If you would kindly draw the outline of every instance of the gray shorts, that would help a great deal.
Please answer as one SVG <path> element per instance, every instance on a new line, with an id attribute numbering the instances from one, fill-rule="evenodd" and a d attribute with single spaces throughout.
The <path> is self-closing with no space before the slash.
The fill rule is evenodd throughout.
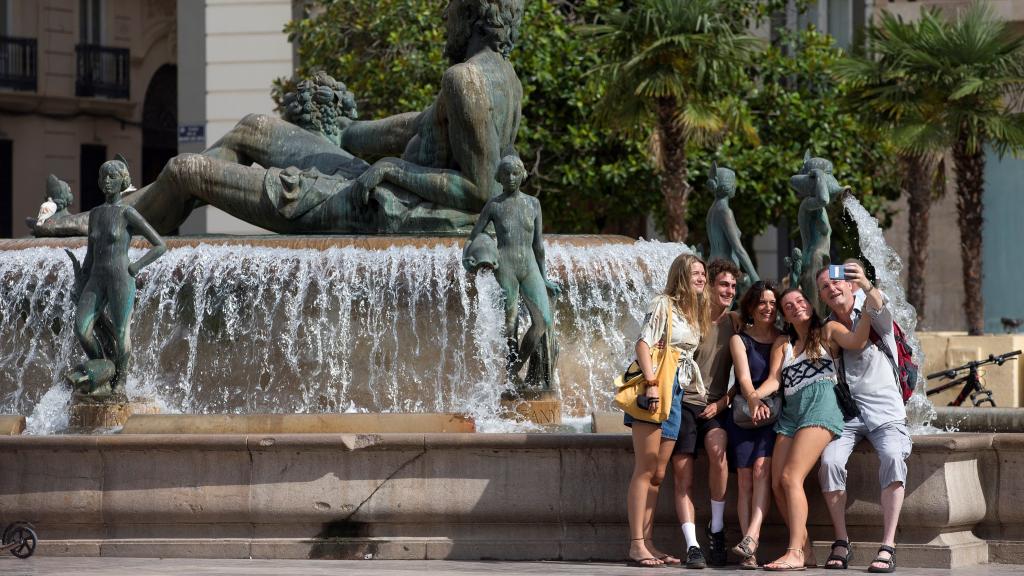
<path id="1" fill-rule="evenodd" d="M 828 445 L 823 452 L 819 469 L 819 482 L 823 492 L 829 492 L 845 490 L 847 479 L 846 467 L 849 457 L 859 441 L 866 437 L 872 444 L 879 458 L 879 484 L 883 489 L 896 481 L 905 485 L 907 474 L 906 458 L 910 455 L 913 444 L 905 423 L 900 421 L 886 423 L 870 431 L 860 418 L 855 418 L 845 423 L 842 434 Z"/>

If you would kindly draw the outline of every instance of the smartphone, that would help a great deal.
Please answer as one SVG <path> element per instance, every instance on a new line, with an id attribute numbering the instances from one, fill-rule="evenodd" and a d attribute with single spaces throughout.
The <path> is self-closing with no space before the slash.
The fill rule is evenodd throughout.
<path id="1" fill-rule="evenodd" d="M 642 394 L 637 396 L 636 402 L 638 407 L 643 410 L 650 410 L 650 398 L 646 394 Z"/>
<path id="2" fill-rule="evenodd" d="M 845 280 L 846 278 L 845 265 L 829 265 L 828 275 L 829 279 L 834 280 Z"/>

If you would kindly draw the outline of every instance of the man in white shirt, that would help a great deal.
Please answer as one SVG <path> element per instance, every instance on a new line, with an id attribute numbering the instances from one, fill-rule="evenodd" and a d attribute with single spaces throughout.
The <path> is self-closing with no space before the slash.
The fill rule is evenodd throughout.
<path id="1" fill-rule="evenodd" d="M 845 423 L 843 434 L 827 446 L 822 456 L 819 479 L 835 530 L 835 541 L 825 568 L 846 568 L 849 560 L 850 546 L 845 520 L 847 461 L 857 443 L 865 437 L 872 443 L 880 460 L 879 477 L 883 515 L 883 535 L 878 555 L 869 567 L 869 572 L 892 572 L 895 568 L 894 550 L 896 529 L 904 498 L 907 471 L 906 460 L 912 450 L 912 443 L 906 424 L 906 413 L 896 369 L 896 359 L 892 355 L 896 349 L 892 315 L 888 297 L 868 282 L 861 264 L 848 260 L 845 264 L 846 280 L 830 280 L 827 267 L 819 271 L 815 277 L 820 299 L 832 310 L 829 319 L 838 321 L 851 330 L 866 317 L 872 326 L 871 338 L 861 351 L 842 351 L 842 365 L 849 388 L 860 414 Z M 863 299 L 856 298 L 855 288 L 863 290 Z"/>

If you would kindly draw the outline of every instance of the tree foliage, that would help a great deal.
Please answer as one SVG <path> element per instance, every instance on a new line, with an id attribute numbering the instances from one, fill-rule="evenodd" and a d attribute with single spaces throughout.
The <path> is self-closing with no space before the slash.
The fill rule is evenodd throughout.
<path id="1" fill-rule="evenodd" d="M 589 72 L 605 63 L 606 58 L 592 38 L 579 33 L 579 28 L 600 22 L 600 17 L 623 7 L 621 0 L 528 0 L 520 42 L 510 56 L 524 87 L 523 119 L 516 145 L 531 175 L 524 187 L 543 201 L 546 229 L 556 232 L 644 234 L 648 213 L 661 223 L 665 216 L 649 131 L 617 132 L 593 122 L 593 112 L 606 86 Z M 715 143 L 693 143 L 689 148 L 690 183 L 696 188 L 689 205 L 690 242 L 702 243 L 705 215 L 711 200 L 702 187 L 711 158 L 737 170 L 741 192 L 732 206 L 746 240 L 787 216 L 794 223 L 798 202 L 788 188 L 788 177 L 798 169 L 805 147 L 834 161 L 838 180 L 851 185 L 872 211 L 878 211 L 881 197 L 897 192 L 888 167 L 885 138 L 861 125 L 855 115 L 840 109 L 834 98 L 844 90 L 828 74 L 839 52 L 820 33 L 801 37 L 793 57 L 774 47 L 754 56 L 743 70 L 749 82 L 733 94 L 746 108 L 761 145 L 750 145 L 750 134 L 734 133 Z M 291 22 L 285 27 L 299 54 L 298 78 L 320 68 L 346 83 L 356 96 L 361 119 L 370 119 L 425 107 L 434 99 L 446 62 L 442 53 L 445 32 L 439 3 L 433 0 L 316 0 L 308 17 Z M 721 10 L 739 33 L 785 4 L 785 0 L 720 0 Z M 282 79 L 274 87 L 278 97 L 291 80 Z"/>

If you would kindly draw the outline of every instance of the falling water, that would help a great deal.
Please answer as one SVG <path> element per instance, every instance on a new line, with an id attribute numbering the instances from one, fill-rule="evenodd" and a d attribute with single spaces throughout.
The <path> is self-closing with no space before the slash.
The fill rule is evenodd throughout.
<path id="1" fill-rule="evenodd" d="M 404 245 L 381 250 L 339 245 L 322 250 L 234 245 L 176 246 L 140 274 L 132 328 L 133 364 L 127 386 L 128 396 L 152 398 L 166 411 L 183 413 L 454 412 L 472 414 L 481 430 L 504 431 L 511 425 L 500 418 L 498 398 L 505 389 L 503 315 L 499 288 L 491 274 L 468 275 L 461 268 L 461 247 L 454 243 L 431 246 Z M 564 288 L 554 310 L 560 353 L 556 378 L 567 417 L 610 408 L 611 380 L 631 354 L 628 344 L 637 331 L 650 295 L 663 285 L 669 264 L 685 247 L 679 244 L 640 241 L 631 243 L 553 241 L 546 250 L 549 275 Z M 61 380 L 65 371 L 84 358 L 73 332 L 72 271 L 69 258 L 57 247 L 0 251 L 0 413 L 27 413 L 30 433 L 47 434 L 66 430 L 70 394 Z M 73 251 L 82 260 L 84 247 Z"/>
<path id="2" fill-rule="evenodd" d="M 857 226 L 861 252 L 874 267 L 878 286 L 890 299 L 895 320 L 905 332 L 908 342 L 913 349 L 913 358 L 919 367 L 924 367 L 924 356 L 921 345 L 916 335 L 917 317 L 915 309 L 908 303 L 899 276 L 903 265 L 898 255 L 886 242 L 877 220 L 871 216 L 855 197 L 848 195 L 844 200 L 844 207 Z M 939 432 L 929 424 L 937 416 L 933 405 L 927 397 L 925 381 L 920 373 L 914 393 L 907 403 L 908 422 L 913 434 Z"/>

